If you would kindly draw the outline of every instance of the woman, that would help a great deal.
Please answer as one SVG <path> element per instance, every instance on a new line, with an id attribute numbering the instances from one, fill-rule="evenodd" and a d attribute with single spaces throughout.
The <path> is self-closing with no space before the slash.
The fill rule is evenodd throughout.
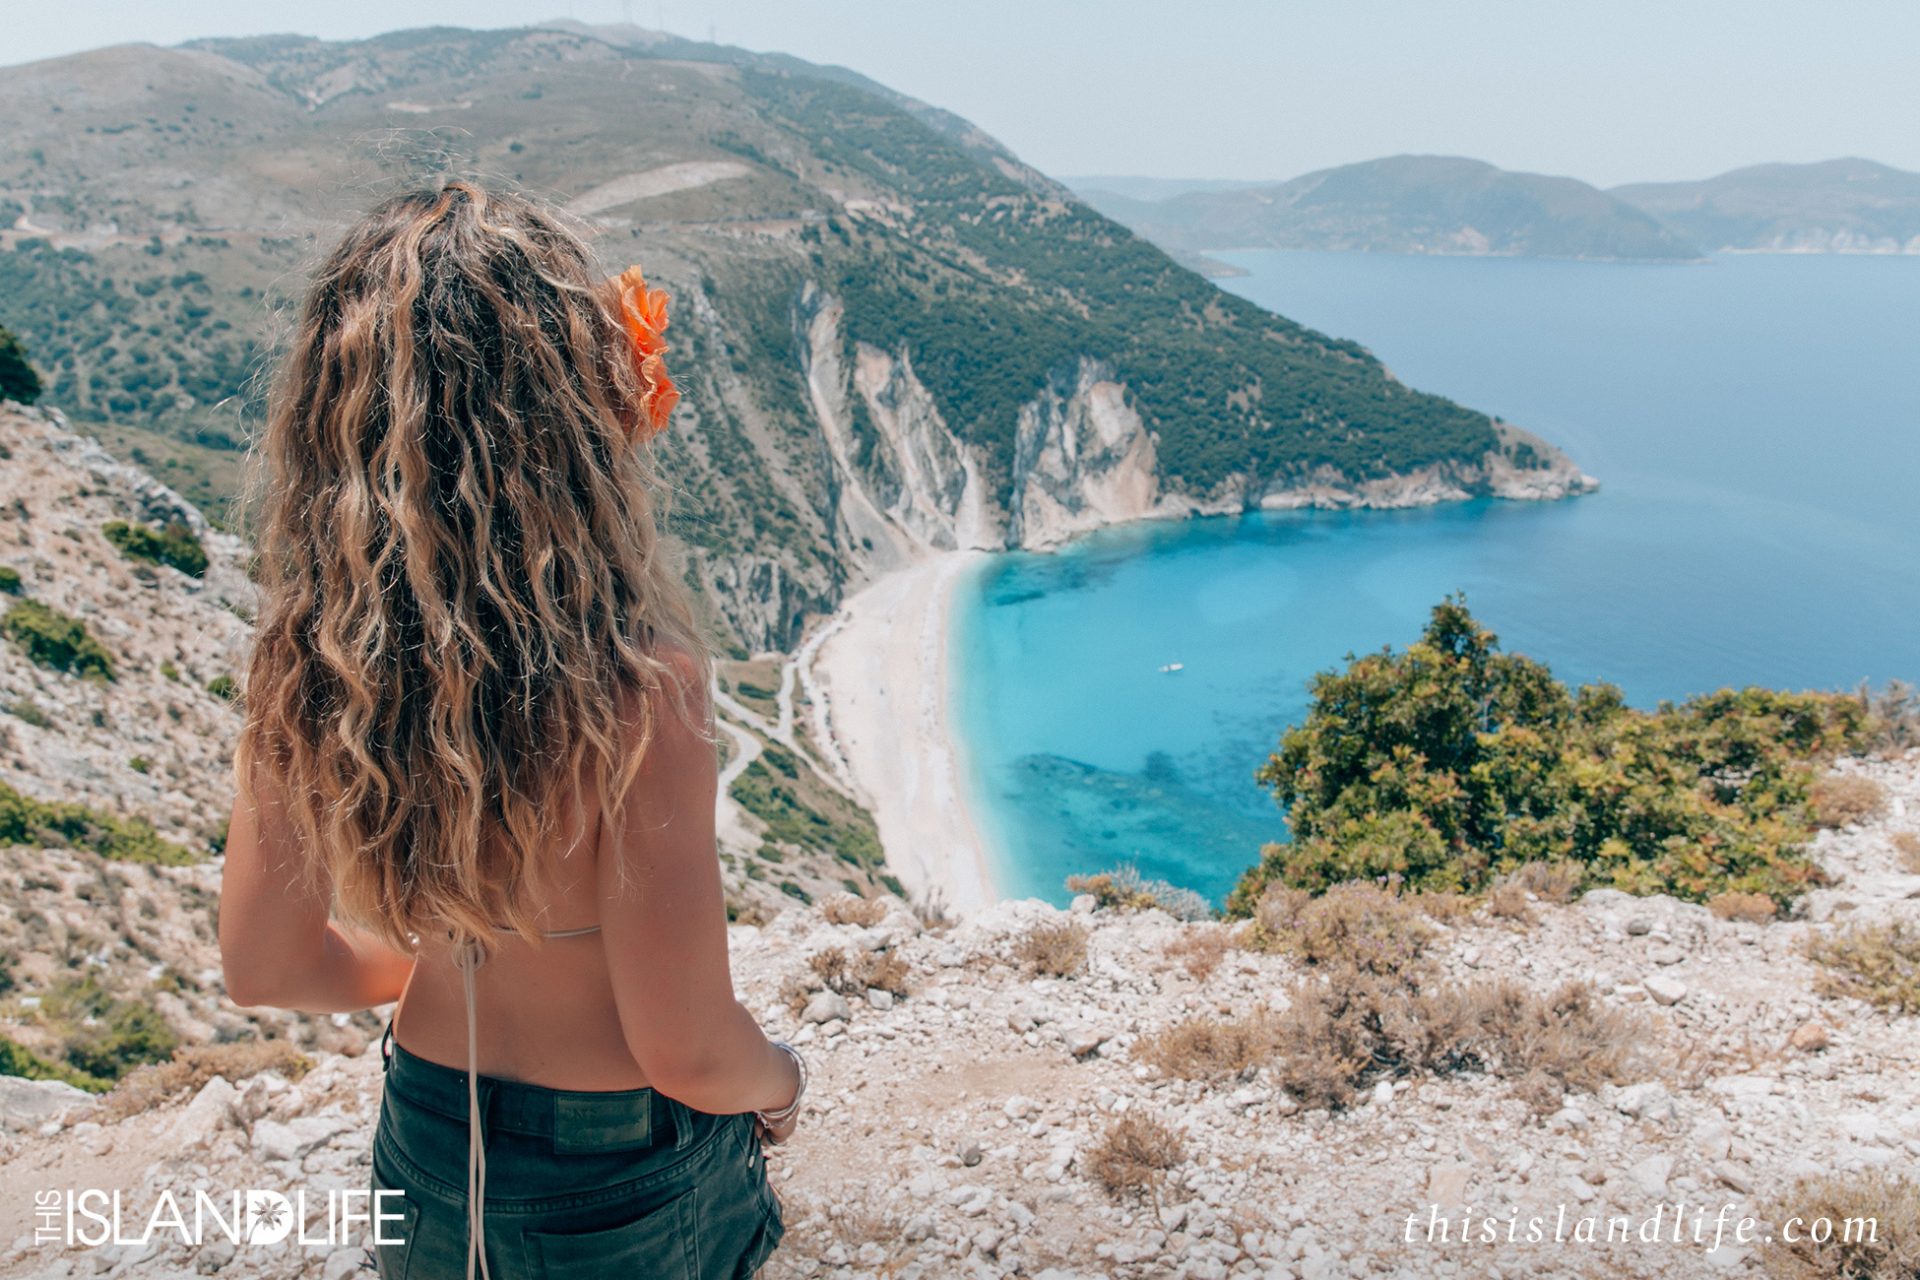
<path id="1" fill-rule="evenodd" d="M 272 401 L 260 454 L 266 471 L 258 544 L 263 599 L 248 681 L 219 919 L 228 992 L 240 1004 L 336 1013 L 400 1001 L 388 1034 L 385 1092 L 371 1160 L 374 1189 L 404 1192 L 386 1199 L 380 1273 L 390 1277 L 739 1277 L 755 1272 L 783 1234 L 760 1144 L 790 1135 L 805 1081 L 799 1054 L 769 1041 L 732 993 L 713 821 L 717 778 L 707 659 L 656 525 L 651 443 L 677 398 L 662 361 L 665 300 L 634 273 L 603 283 L 580 240 L 531 202 L 455 182 L 387 201 L 350 230 L 313 281 Z"/>

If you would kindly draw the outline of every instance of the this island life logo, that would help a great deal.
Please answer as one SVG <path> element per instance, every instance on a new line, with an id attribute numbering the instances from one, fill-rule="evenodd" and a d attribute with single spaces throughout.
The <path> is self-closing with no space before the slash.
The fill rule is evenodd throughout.
<path id="1" fill-rule="evenodd" d="M 163 1188 L 144 1210 L 117 1189 L 43 1189 L 35 1193 L 33 1242 L 37 1246 L 75 1247 L 144 1246 L 155 1241 L 197 1246 L 221 1238 L 238 1247 L 275 1246 L 330 1250 L 359 1242 L 370 1229 L 375 1245 L 403 1245 L 403 1190 L 355 1188 L 329 1190 L 319 1197 L 301 1188 L 290 1193 L 253 1187 L 222 1192 L 198 1188 L 182 1193 Z"/>

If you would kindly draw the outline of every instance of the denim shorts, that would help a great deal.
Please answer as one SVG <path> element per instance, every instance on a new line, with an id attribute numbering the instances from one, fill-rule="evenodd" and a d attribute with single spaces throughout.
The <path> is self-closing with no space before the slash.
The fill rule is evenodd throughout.
<path id="1" fill-rule="evenodd" d="M 702 1114 L 648 1088 L 608 1093 L 555 1090 L 483 1076 L 477 1080 L 485 1144 L 484 1239 L 491 1280 L 544 1280 L 618 1275 L 673 1280 L 746 1280 L 760 1269 L 785 1233 L 751 1115 Z M 402 1243 L 376 1245 L 382 1280 L 465 1280 L 467 1249 L 467 1074 L 420 1058 L 391 1043 L 372 1161 L 372 1189 L 405 1193 L 376 1201 L 388 1217 L 379 1234 Z"/>

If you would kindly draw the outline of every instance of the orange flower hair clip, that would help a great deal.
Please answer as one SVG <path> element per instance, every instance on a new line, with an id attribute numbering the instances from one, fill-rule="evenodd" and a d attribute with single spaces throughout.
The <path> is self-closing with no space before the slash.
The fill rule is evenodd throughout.
<path id="1" fill-rule="evenodd" d="M 668 326 L 668 293 L 649 287 L 639 266 L 632 266 L 613 279 L 620 319 L 633 348 L 635 363 L 643 386 L 642 405 L 643 411 L 642 438 L 650 438 L 665 430 L 680 394 L 667 372 L 664 355 L 667 348 L 663 334 Z"/>

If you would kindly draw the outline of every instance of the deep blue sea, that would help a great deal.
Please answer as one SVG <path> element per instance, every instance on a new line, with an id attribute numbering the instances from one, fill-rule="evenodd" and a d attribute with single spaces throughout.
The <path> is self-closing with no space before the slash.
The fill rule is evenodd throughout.
<path id="1" fill-rule="evenodd" d="M 1507 647 L 1546 661 L 1565 680 L 1616 682 L 1637 706 L 1735 684 L 1832 689 L 1920 674 L 1920 258 L 1727 255 L 1685 266 L 1277 252 L 1219 254 L 1251 273 L 1222 285 L 1320 330 L 1366 343 L 1406 382 L 1506 418 L 1566 448 L 1604 487 L 1598 494 L 1553 504 L 1482 502 L 1409 512 L 1291 513 L 1135 525 L 1090 536 L 1055 554 L 997 556 L 957 592 L 951 696 L 973 804 L 1002 895 L 1064 899 L 1064 876 L 1124 863 L 1219 899 L 1285 821 L 1251 776 L 1286 727 L 1304 717 L 1307 679 L 1353 652 L 1409 642 L 1441 596 L 1458 590 Z"/>

